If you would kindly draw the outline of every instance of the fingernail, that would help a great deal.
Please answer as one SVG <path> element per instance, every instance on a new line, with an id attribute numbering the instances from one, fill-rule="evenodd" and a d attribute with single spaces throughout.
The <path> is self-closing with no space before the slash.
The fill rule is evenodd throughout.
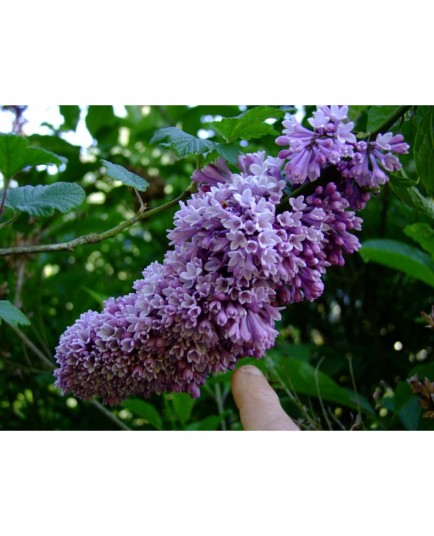
<path id="1" fill-rule="evenodd" d="M 244 372 L 242 373 L 244 374 L 248 374 L 258 376 L 263 376 L 262 372 L 256 367 L 254 366 L 249 365 L 245 365 L 240 368 L 240 371 Z"/>

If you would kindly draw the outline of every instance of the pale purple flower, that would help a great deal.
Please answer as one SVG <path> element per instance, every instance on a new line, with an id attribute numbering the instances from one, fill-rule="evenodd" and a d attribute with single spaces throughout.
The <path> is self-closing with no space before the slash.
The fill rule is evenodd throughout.
<path id="1" fill-rule="evenodd" d="M 314 129 L 323 128 L 329 123 L 330 119 L 330 117 L 324 113 L 325 112 L 321 109 L 316 109 L 318 110 L 314 112 L 313 117 L 308 119 L 308 122 Z"/>
<path id="2" fill-rule="evenodd" d="M 388 175 L 382 170 L 391 171 L 398 171 L 401 167 L 399 160 L 392 152 L 400 154 L 408 153 L 409 145 L 403 142 L 403 138 L 400 134 L 393 136 L 391 132 L 384 135 L 378 134 L 375 142 L 359 142 L 356 146 L 356 150 L 352 159 L 348 164 L 349 175 L 354 178 L 359 186 L 373 189 L 385 184 L 388 180 Z"/>
<path id="3" fill-rule="evenodd" d="M 288 145 L 289 149 L 280 150 L 279 157 L 287 161 L 284 169 L 289 182 L 294 185 L 303 184 L 306 180 L 313 181 L 317 180 L 325 168 L 330 165 L 336 165 L 343 159 L 353 155 L 353 146 L 356 142 L 356 137 L 352 132 L 353 122 L 347 122 L 347 107 L 332 106 L 332 107 L 323 106 L 317 108 L 312 117 L 308 119 L 308 123 L 313 127 L 313 132 L 301 126 L 294 117 L 283 122 L 284 130 L 284 135 L 277 138 L 276 143 L 283 146 Z"/>
<path id="4" fill-rule="evenodd" d="M 350 208 L 358 210 L 363 209 L 369 198 L 369 191 L 377 189 L 388 181 L 387 172 L 398 171 L 401 167 L 399 160 L 393 153 L 406 154 L 409 148 L 401 134 L 393 135 L 392 133 L 378 134 L 375 141 L 358 141 L 352 130 L 354 125 L 348 119 L 348 106 L 319 106 L 307 122 L 313 127 L 312 131 L 302 127 L 294 117 L 284 121 L 284 134 L 276 139 L 277 145 L 290 146 L 280 152 L 279 157 L 286 160 L 285 171 L 287 179 L 293 187 L 308 181 L 315 181 L 331 170 L 335 170 L 333 178 L 339 190 L 350 203 Z"/>
<path id="5" fill-rule="evenodd" d="M 347 143 L 351 144 L 355 144 L 357 140 L 355 136 L 352 131 L 354 125 L 352 122 L 346 123 L 348 124 L 339 123 L 336 133 L 336 137 L 338 141 L 342 144 L 346 144 Z"/>

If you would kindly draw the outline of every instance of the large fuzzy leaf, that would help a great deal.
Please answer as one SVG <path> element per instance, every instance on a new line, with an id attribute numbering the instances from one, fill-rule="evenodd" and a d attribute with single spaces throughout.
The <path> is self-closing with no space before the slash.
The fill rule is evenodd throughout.
<path id="1" fill-rule="evenodd" d="M 2 320 L 9 324 L 13 326 L 24 325 L 30 325 L 30 321 L 26 315 L 19 309 L 10 302 L 6 300 L 0 300 L 0 325 Z"/>
<path id="2" fill-rule="evenodd" d="M 85 191 L 78 185 L 73 183 L 60 182 L 45 186 L 40 185 L 36 186 L 25 186 L 7 190 L 5 205 L 14 210 L 20 212 L 25 212 L 33 216 L 40 216 L 44 217 L 51 216 L 56 209 L 63 213 L 69 212 L 73 208 L 81 204 L 85 198 Z"/>
<path id="3" fill-rule="evenodd" d="M 219 133 L 229 142 L 239 139 L 249 140 L 253 138 L 259 138 L 267 134 L 278 135 L 278 133 L 271 124 L 264 122 L 268 119 L 278 119 L 284 117 L 285 111 L 266 106 L 259 106 L 244 112 L 237 117 L 225 118 L 220 121 L 211 122 L 210 126 Z"/>
<path id="4" fill-rule="evenodd" d="M 27 139 L 17 135 L 11 134 L 0 134 L 0 170 L 6 178 L 10 178 L 24 168 L 30 166 L 54 164 L 61 165 L 63 161 L 60 157 L 49 151 L 39 148 L 29 147 L 29 143 Z"/>
<path id="5" fill-rule="evenodd" d="M 175 127 L 168 127 L 157 130 L 150 141 L 151 144 L 160 144 L 174 151 L 179 157 L 184 157 L 190 154 L 202 154 L 210 152 L 215 148 L 214 143 L 209 140 L 200 139 L 187 133 L 182 130 Z"/>
<path id="6" fill-rule="evenodd" d="M 106 160 L 101 160 L 106 169 L 106 174 L 111 178 L 119 181 L 128 186 L 130 186 L 140 191 L 144 191 L 148 188 L 149 184 L 145 179 L 129 171 L 125 168 L 117 164 L 114 164 Z"/>

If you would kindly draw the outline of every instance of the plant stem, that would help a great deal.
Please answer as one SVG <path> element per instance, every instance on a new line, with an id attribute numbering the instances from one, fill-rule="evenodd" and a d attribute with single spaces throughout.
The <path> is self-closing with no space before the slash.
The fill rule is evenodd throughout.
<path id="1" fill-rule="evenodd" d="M 139 201 L 140 206 L 139 211 L 139 213 L 142 213 L 146 210 L 146 206 L 143 201 L 137 189 L 135 188 L 133 188 L 134 191 Z"/>
<path id="2" fill-rule="evenodd" d="M 387 130 L 396 123 L 398 119 L 404 115 L 412 106 L 413 105 L 406 105 L 408 106 L 403 106 L 399 107 L 397 111 L 387 120 L 381 125 L 378 129 L 371 133 L 371 137 L 375 138 L 378 134 L 382 133 L 386 133 Z"/>
<path id="3" fill-rule="evenodd" d="M 92 403 L 97 409 L 116 424 L 122 429 L 127 431 L 131 431 L 132 430 L 115 415 L 102 405 L 102 404 L 95 400 L 93 400 Z"/>
<path id="4" fill-rule="evenodd" d="M 26 258 L 22 258 L 18 265 L 16 283 L 15 290 L 14 305 L 19 308 L 23 307 L 22 306 L 22 291 L 25 279 L 26 266 L 28 261 Z"/>
<path id="5" fill-rule="evenodd" d="M 172 400 L 169 400 L 167 392 L 162 395 L 163 397 L 163 401 L 166 414 L 171 426 L 171 430 L 177 430 L 178 428 L 176 421 L 177 420 L 179 420 L 179 422 L 181 426 L 183 429 L 183 425 L 180 418 L 176 419 L 174 415 L 173 404 Z"/>
<path id="6" fill-rule="evenodd" d="M 39 357 L 39 359 L 52 369 L 55 369 L 56 367 L 55 363 L 41 352 L 34 344 L 19 328 L 14 326 L 9 326 L 16 334 L 33 353 Z"/>
<path id="7" fill-rule="evenodd" d="M 325 358 L 325 356 L 323 356 L 318 363 L 315 369 L 315 383 L 320 404 L 325 420 L 330 431 L 333 431 L 333 429 L 327 414 L 322 398 L 320 390 L 319 381 L 319 368 Z"/>
<path id="8" fill-rule="evenodd" d="M 219 414 L 219 415 L 223 415 L 224 413 L 224 406 L 222 393 L 220 384 L 216 382 L 215 387 L 215 399 L 217 406 Z M 227 427 L 226 426 L 226 421 L 224 418 L 221 423 L 221 427 L 223 431 L 226 431 Z"/>
<path id="9" fill-rule="evenodd" d="M 25 246 L 0 249 L 0 256 L 37 253 L 46 252 L 71 251 L 79 246 L 89 244 L 95 244 L 115 236 L 140 221 L 148 219 L 157 214 L 175 205 L 181 200 L 189 196 L 193 190 L 194 185 L 190 185 L 180 196 L 164 204 L 147 211 L 138 213 L 133 217 L 102 233 L 93 233 L 81 236 L 70 241 L 61 243 L 53 244 Z"/>
<path id="10" fill-rule="evenodd" d="M 10 182 L 10 178 L 5 178 L 4 181 L 4 187 L 2 195 L 2 197 L 0 205 L 0 215 L 2 214 L 6 198 L 7 190 Z"/>
<path id="11" fill-rule="evenodd" d="M 362 413 L 359 396 L 355 380 L 355 378 L 352 361 L 352 356 L 350 353 L 348 357 L 350 375 L 353 389 L 356 396 L 356 403 L 358 414 L 361 419 Z"/>
<path id="12" fill-rule="evenodd" d="M 16 212 L 10 219 L 5 222 L 1 223 L 0 226 L 0 230 L 7 226 L 13 223 L 19 218 L 20 214 L 19 212 Z"/>
<path id="13" fill-rule="evenodd" d="M 46 370 L 38 369 L 15 362 L 8 359 L 5 359 L 0 357 L 0 362 L 5 364 L 5 366 L 6 366 L 21 370 L 25 372 L 28 372 L 32 374 L 40 374 L 48 372 Z"/>

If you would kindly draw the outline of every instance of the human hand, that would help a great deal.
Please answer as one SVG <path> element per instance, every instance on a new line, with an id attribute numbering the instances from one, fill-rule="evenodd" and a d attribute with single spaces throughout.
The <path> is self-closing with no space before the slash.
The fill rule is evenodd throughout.
<path id="1" fill-rule="evenodd" d="M 231 383 L 233 396 L 236 404 L 240 413 L 241 422 L 245 430 L 268 431 L 274 430 L 299 431 L 298 427 L 284 411 L 281 406 L 279 399 L 276 393 L 269 384 L 265 377 L 259 369 L 253 366 L 247 365 L 241 367 L 234 372 Z"/>

